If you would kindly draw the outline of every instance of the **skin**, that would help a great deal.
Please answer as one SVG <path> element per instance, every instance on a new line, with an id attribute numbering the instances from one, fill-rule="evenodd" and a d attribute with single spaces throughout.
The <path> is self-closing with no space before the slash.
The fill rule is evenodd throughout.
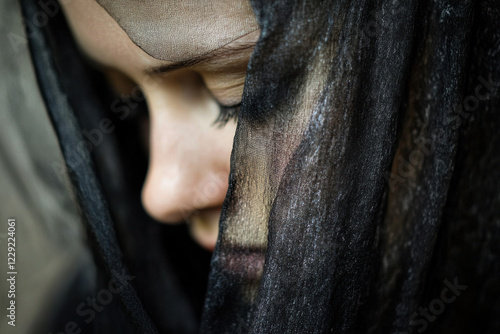
<path id="1" fill-rule="evenodd" d="M 75 0 L 64 4 L 63 8 L 76 40 L 84 54 L 102 70 L 119 94 L 129 92 L 138 85 L 147 99 L 150 117 L 149 138 L 149 168 L 142 192 L 142 201 L 145 209 L 156 220 L 166 223 L 176 223 L 187 221 L 193 238 L 206 249 L 213 250 L 217 239 L 219 218 L 222 204 L 227 191 L 230 166 L 230 156 L 237 122 L 230 121 L 223 127 L 213 124 L 219 113 L 219 104 L 230 106 L 240 102 L 243 90 L 247 64 L 260 31 L 254 31 L 243 36 L 234 36 L 235 40 L 227 47 L 246 46 L 230 53 L 216 51 L 210 60 L 191 66 L 181 66 L 169 72 L 162 72 L 161 68 L 172 63 L 153 58 L 136 45 L 105 10 L 92 0 Z M 217 31 L 212 31 L 213 38 L 217 38 Z"/>

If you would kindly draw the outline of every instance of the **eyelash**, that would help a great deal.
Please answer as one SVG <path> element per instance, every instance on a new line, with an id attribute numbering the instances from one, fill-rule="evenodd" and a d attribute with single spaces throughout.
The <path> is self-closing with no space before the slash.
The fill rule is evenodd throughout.
<path id="1" fill-rule="evenodd" d="M 241 102 L 237 104 L 232 106 L 226 106 L 219 104 L 220 113 L 212 125 L 216 125 L 220 128 L 224 127 L 230 120 L 232 120 L 236 121 L 241 107 Z"/>

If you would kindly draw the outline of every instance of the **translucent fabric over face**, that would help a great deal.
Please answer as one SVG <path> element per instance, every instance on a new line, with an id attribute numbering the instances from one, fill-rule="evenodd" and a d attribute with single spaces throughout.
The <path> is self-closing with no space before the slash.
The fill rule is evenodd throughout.
<path id="1" fill-rule="evenodd" d="M 261 35 L 250 60 L 231 159 L 229 186 L 221 214 L 219 238 L 213 257 L 200 330 L 202 333 L 499 333 L 498 315 L 500 311 L 500 14 L 496 0 L 422 0 L 251 1 Z M 221 8 L 206 2 L 99 1 L 142 49 L 160 59 L 174 60 L 207 53 L 224 43 L 193 43 L 186 52 L 165 52 L 170 49 L 185 50 L 174 37 L 182 26 L 188 36 L 202 33 Z M 33 38 L 32 46 L 39 54 L 37 68 L 85 218 L 96 242 L 96 254 L 110 273 L 124 261 L 106 202 L 91 167 L 71 162 L 73 147 L 81 136 L 62 91 L 56 98 L 57 78 L 50 70 L 50 53 Z M 139 332 L 155 333 L 161 318 L 164 331 L 194 333 L 193 316 L 182 317 L 185 298 L 169 265 L 152 294 L 135 294 L 134 286 L 128 286 L 119 296 Z M 231 20 L 216 23 L 223 36 L 244 34 L 256 28 L 248 22 L 240 25 L 236 34 Z M 249 11 L 248 4 L 221 1 L 229 13 Z M 162 302 L 143 308 L 140 296 L 158 295 Z M 163 259 L 160 255 L 147 268 L 153 268 Z M 144 279 L 143 266 L 134 273 Z M 204 12 L 188 6 L 202 4 Z"/>
<path id="2" fill-rule="evenodd" d="M 235 39 L 259 28 L 248 0 L 172 0 L 164 1 L 148 0 L 144 1 L 128 0 L 97 0 L 127 33 L 132 40 L 148 54 L 158 59 L 174 62 L 192 58 L 206 54 L 227 44 Z"/>
<path id="3" fill-rule="evenodd" d="M 231 162 L 230 185 L 223 210 L 218 245 L 214 254 L 202 330 L 206 333 L 404 333 L 431 328 L 428 332 L 489 331 L 500 326 L 492 322 L 478 324 L 485 313 L 492 314 L 486 303 L 499 310 L 499 299 L 482 304 L 481 311 L 467 309 L 467 302 L 480 303 L 482 293 L 500 296 L 499 249 L 487 240 L 500 238 L 500 192 L 487 179 L 500 180 L 499 171 L 491 168 L 498 163 L 500 137 L 492 132 L 492 123 L 499 125 L 500 40 L 497 8 L 493 1 L 361 1 L 257 1 L 252 2 L 262 29 L 261 38 L 251 58 Z M 428 320 L 419 311 L 452 285 L 456 287 L 473 286 L 473 292 L 457 302 L 449 312 Z M 487 98 L 474 97 L 483 77 L 493 78 Z M 475 114 L 462 114 L 463 108 L 475 107 Z M 494 138 L 495 144 L 481 140 L 485 137 Z"/>

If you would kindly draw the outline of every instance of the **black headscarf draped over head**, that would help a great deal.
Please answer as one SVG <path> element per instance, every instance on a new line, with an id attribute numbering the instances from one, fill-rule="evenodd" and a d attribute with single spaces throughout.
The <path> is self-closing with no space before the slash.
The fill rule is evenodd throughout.
<path id="1" fill-rule="evenodd" d="M 108 144 L 97 148 L 83 165 L 70 157 L 81 137 L 80 128 L 93 127 L 92 113 L 110 106 L 88 98 L 100 94 L 86 77 L 69 37 L 53 23 L 36 29 L 30 44 L 39 80 L 93 244 L 103 284 L 119 270 L 131 271 L 138 279 L 118 293 L 130 322 L 128 331 L 144 333 L 280 333 L 500 333 L 500 121 L 500 8 L 494 0 L 393 0 L 275 1 L 250 1 L 262 33 L 250 59 L 231 159 L 230 185 L 223 205 L 218 242 L 212 258 L 201 323 L 197 325 L 196 298 L 188 292 L 197 282 L 181 284 L 190 257 L 174 250 L 177 231 L 134 222 L 133 216 L 147 220 L 127 185 L 131 171 L 115 162 L 125 155 L 117 143 L 132 137 L 117 130 Z M 152 3 L 135 2 L 125 10 L 109 1 L 99 1 L 133 38 L 142 35 L 119 16 L 135 9 L 139 13 Z M 94 332 L 125 333 L 102 318 L 93 325 Z M 36 12 L 35 1 L 23 0 L 23 9 L 28 23 Z M 135 43 L 147 51 L 159 52 L 156 43 Z M 243 33 L 256 28 L 247 22 Z M 140 253 L 149 247 L 152 256 Z"/>

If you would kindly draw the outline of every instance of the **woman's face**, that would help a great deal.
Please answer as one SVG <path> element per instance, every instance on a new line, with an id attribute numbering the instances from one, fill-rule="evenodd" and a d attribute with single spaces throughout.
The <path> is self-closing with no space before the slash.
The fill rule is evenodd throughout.
<path id="1" fill-rule="evenodd" d="M 201 62 L 181 61 L 172 62 L 155 59 L 137 46 L 106 11 L 93 0 L 76 0 L 65 3 L 64 10 L 76 39 L 84 53 L 99 66 L 119 93 L 127 94 L 138 85 L 146 97 L 150 115 L 149 138 L 149 168 L 142 192 L 142 202 L 147 212 L 160 222 L 176 223 L 188 220 L 193 238 L 206 249 L 213 249 L 217 238 L 220 211 L 227 190 L 231 151 L 236 125 L 234 118 L 225 123 L 213 123 L 218 119 L 230 117 L 238 110 L 219 106 L 236 106 L 240 103 L 244 85 L 247 63 L 259 33 L 258 29 L 232 38 L 233 42 L 208 54 Z M 177 59 L 185 47 L 185 54 L 192 54 L 193 44 L 205 42 L 192 35 L 182 35 L 183 29 L 176 29 L 178 36 L 172 36 L 177 42 L 171 58 L 167 47 L 163 52 L 166 59 Z M 214 25 L 213 29 L 206 31 L 199 38 L 210 38 L 217 44 L 220 29 Z M 242 20 L 231 16 L 222 18 L 229 24 L 238 24 Z M 253 17 L 253 13 L 249 10 L 245 15 Z M 185 24 L 189 24 L 189 20 L 184 20 Z"/>

